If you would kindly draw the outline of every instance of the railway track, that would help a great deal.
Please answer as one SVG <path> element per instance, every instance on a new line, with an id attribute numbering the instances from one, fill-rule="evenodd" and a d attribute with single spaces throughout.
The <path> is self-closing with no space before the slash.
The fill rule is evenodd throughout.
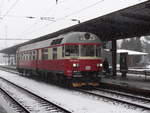
<path id="1" fill-rule="evenodd" d="M 150 99 L 142 97 L 132 95 L 119 92 L 112 91 L 104 89 L 96 88 L 93 89 L 95 90 L 79 89 L 75 89 L 75 90 L 83 93 L 84 94 L 100 98 L 105 99 L 109 101 L 114 103 L 114 101 L 119 104 L 124 104 L 129 106 L 127 107 L 133 107 L 139 109 L 137 108 L 144 110 L 146 110 L 150 111 Z"/>
<path id="2" fill-rule="evenodd" d="M 16 108 L 20 109 L 18 110 L 20 111 L 24 111 L 19 113 L 71 113 L 71 111 L 69 111 L 64 108 L 41 97 L 37 95 L 32 92 L 28 91 L 28 90 L 21 87 L 5 79 L 0 77 L 0 87 L 3 92 L 9 96 L 9 98 L 11 98 L 14 102 L 12 103 L 16 103 Z"/>
<path id="3" fill-rule="evenodd" d="M 117 91 L 112 90 L 108 89 L 100 88 L 92 88 L 99 91 L 103 93 L 107 93 L 113 95 L 111 94 L 116 95 L 118 96 L 116 97 L 120 96 L 122 98 L 123 97 L 127 98 L 125 97 L 132 99 L 132 100 L 136 100 L 140 101 L 144 103 L 149 103 L 149 107 L 150 105 L 150 98 L 148 98 L 141 96 L 135 95 L 128 93 Z"/>
<path id="4" fill-rule="evenodd" d="M 90 91 L 91 90 L 75 89 L 76 90 L 85 94 L 86 94 L 100 98 L 102 98 L 113 102 L 116 101 L 114 102 L 119 103 L 127 105 L 130 107 L 131 106 L 136 108 L 140 108 L 141 109 L 150 111 L 150 99 L 144 97 L 138 96 L 131 94 L 122 93 L 118 91 L 114 91 L 106 89 L 96 88 L 94 90 Z M 17 73 L 14 71 L 15 72 L 10 72 L 12 73 L 19 74 Z"/>
<path id="5" fill-rule="evenodd" d="M 0 89 L 0 96 L 4 98 L 5 98 L 5 100 L 9 101 L 9 103 L 14 111 L 18 113 L 31 113 L 25 108 L 16 100 L 4 90 L 1 88 Z"/>

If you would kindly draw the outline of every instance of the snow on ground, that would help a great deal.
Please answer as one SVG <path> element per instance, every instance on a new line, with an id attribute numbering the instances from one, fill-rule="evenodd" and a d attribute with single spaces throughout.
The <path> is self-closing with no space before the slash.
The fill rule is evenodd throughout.
<path id="1" fill-rule="evenodd" d="M 140 109 L 136 109 L 125 105 L 117 104 L 116 102 L 112 102 L 102 99 L 95 98 L 75 91 L 62 88 L 55 86 L 42 82 L 36 81 L 36 80 L 23 77 L 13 74 L 6 72 L 0 70 L 0 76 L 22 86 L 26 88 L 47 99 L 60 105 L 65 108 L 66 108 L 74 113 L 149 113 L 145 111 L 141 111 Z"/>
<path id="2" fill-rule="evenodd" d="M 0 93 L 0 105 L 3 107 L 0 107 L 0 113 L 17 113 L 12 109 L 14 109 L 12 105 L 11 106 L 11 102 L 10 104 L 7 99 L 2 95 Z M 9 109 L 8 110 L 8 108 L 9 108 Z"/>

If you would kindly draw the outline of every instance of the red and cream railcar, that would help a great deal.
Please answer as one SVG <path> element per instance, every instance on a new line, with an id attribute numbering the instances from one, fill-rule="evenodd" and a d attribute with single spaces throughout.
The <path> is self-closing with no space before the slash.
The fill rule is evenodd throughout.
<path id="1" fill-rule="evenodd" d="M 20 47 L 17 51 L 17 68 L 19 72 L 24 73 L 37 73 L 41 76 L 45 76 L 47 80 L 47 78 L 51 80 L 55 80 L 58 82 L 65 82 L 70 83 L 74 86 L 94 85 L 98 85 L 100 80 L 100 78 L 99 74 L 101 73 L 102 69 L 102 63 L 101 50 L 102 44 L 99 38 L 95 35 L 90 33 L 84 32 L 69 32 L 71 33 L 64 34 L 54 38 L 34 43 L 30 44 Z"/>

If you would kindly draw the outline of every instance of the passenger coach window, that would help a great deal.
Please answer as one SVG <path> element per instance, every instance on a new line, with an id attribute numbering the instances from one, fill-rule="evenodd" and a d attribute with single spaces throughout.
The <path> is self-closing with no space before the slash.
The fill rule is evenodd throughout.
<path id="1" fill-rule="evenodd" d="M 33 60 L 36 60 L 36 50 L 34 50 L 32 54 L 33 54 Z"/>
<path id="2" fill-rule="evenodd" d="M 66 45 L 65 48 L 65 56 L 79 56 L 79 46 L 77 45 Z"/>
<path id="3" fill-rule="evenodd" d="M 64 49 L 64 45 L 62 48 L 62 57 L 64 57 L 64 51 L 65 53 Z"/>
<path id="4" fill-rule="evenodd" d="M 48 58 L 48 49 L 46 48 L 42 50 L 42 58 L 43 60 L 47 60 Z"/>
<path id="5" fill-rule="evenodd" d="M 57 59 L 57 48 L 53 48 L 53 59 Z"/>

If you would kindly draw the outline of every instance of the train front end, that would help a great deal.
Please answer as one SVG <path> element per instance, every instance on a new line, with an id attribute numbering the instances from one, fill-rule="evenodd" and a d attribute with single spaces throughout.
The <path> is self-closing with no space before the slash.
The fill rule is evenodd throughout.
<path id="1" fill-rule="evenodd" d="M 79 38 L 74 38 L 73 41 L 68 41 L 71 43 L 65 43 L 63 47 L 64 55 L 65 68 L 65 72 L 64 72 L 68 80 L 70 80 L 71 83 L 73 87 L 90 86 L 98 86 L 100 82 L 101 79 L 102 67 L 102 46 L 100 39 L 96 36 L 92 34 L 88 33 L 83 33 L 85 34 L 79 34 L 81 35 L 77 37 Z"/>

